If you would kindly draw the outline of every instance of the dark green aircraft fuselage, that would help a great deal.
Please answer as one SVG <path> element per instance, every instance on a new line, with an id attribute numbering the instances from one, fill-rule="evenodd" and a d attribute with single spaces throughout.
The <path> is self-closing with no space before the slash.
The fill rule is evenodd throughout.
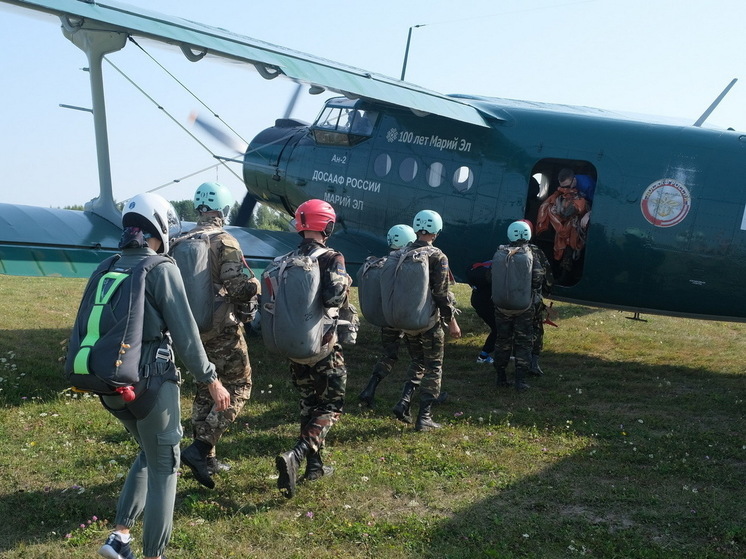
<path id="1" fill-rule="evenodd" d="M 244 176 L 248 189 L 262 201 L 291 213 L 300 203 L 312 197 L 328 200 L 338 213 L 338 229 L 377 240 L 383 252 L 386 230 L 398 223 L 410 224 L 417 211 L 427 208 L 441 213 L 445 227 L 435 243 L 448 255 L 454 275 L 463 281 L 466 268 L 473 263 L 490 259 L 498 245 L 507 242 L 506 227 L 513 221 L 526 218 L 535 222 L 540 203 L 558 187 L 557 174 L 564 167 L 597 179 L 584 248 L 572 263 L 572 273 L 560 278 L 553 295 L 561 299 L 630 310 L 726 320 L 746 321 L 746 292 L 741 288 L 746 276 L 746 177 L 746 135 L 734 131 L 644 122 L 600 110 L 471 97 L 459 97 L 479 108 L 491 124 L 489 129 L 432 115 L 418 116 L 408 109 L 358 100 L 330 99 L 314 125 L 284 119 L 255 138 L 245 155 Z M 542 248 L 560 276 L 553 252 L 554 232 L 551 228 L 534 236 L 533 242 Z M 353 114 L 366 116 L 365 127 L 350 121 Z"/>

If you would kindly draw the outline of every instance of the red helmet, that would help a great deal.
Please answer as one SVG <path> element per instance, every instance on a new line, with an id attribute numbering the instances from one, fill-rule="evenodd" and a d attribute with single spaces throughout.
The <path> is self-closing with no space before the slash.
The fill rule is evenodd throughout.
<path id="1" fill-rule="evenodd" d="M 524 223 L 527 224 L 530 230 L 532 236 L 533 238 L 534 230 L 534 226 L 532 222 L 530 220 L 526 219 L 521 219 L 523 220 L 519 220 L 519 221 Z"/>
<path id="2" fill-rule="evenodd" d="M 316 231 L 328 236 L 332 233 L 336 217 L 334 209 L 328 202 L 318 199 L 311 199 L 301 204 L 297 209 L 295 213 L 295 227 L 298 232 L 309 231 Z"/>

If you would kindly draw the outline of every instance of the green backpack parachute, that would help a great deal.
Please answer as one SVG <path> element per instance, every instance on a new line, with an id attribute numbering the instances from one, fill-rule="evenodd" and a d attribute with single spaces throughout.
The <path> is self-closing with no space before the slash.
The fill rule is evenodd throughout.
<path id="1" fill-rule="evenodd" d="M 149 255 L 132 268 L 126 268 L 116 265 L 122 255 L 115 255 L 102 262 L 90 278 L 84 292 L 69 342 L 64 375 L 74 389 L 101 395 L 121 394 L 126 403 L 136 398 L 133 387 L 139 382 L 145 296 L 145 276 L 154 267 L 171 259 L 161 255 Z"/>

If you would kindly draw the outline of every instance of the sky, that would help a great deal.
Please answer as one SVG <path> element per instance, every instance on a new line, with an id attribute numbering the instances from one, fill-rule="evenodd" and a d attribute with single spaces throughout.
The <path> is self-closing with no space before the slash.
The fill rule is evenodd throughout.
<path id="1" fill-rule="evenodd" d="M 129 0 L 128 4 L 199 22 L 396 78 L 401 75 L 408 30 L 414 25 L 405 80 L 442 93 L 460 93 L 583 106 L 696 121 L 733 78 L 740 79 L 708 119 L 708 125 L 746 130 L 746 36 L 742 29 L 746 8 L 744 0 L 460 0 L 379 0 L 372 2 L 285 0 L 250 2 L 243 0 Z M 145 54 L 133 44 L 107 57 L 118 69 L 104 63 L 108 127 L 114 196 L 118 201 L 154 189 L 171 200 L 189 199 L 200 182 L 217 180 L 227 185 L 239 201 L 245 193 L 239 164 L 214 169 L 214 157 L 183 130 L 191 132 L 214 153 L 231 157 L 234 153 L 188 123 L 193 110 L 204 118 L 215 112 L 247 141 L 283 115 L 296 86 L 287 80 L 266 81 L 245 65 L 186 61 L 178 49 L 148 43 Z M 60 104 L 91 107 L 85 55 L 62 35 L 57 19 L 0 4 L 0 163 L 2 202 L 53 207 L 82 204 L 99 194 L 92 116 L 87 112 L 60 108 Z M 303 95 L 293 109 L 292 117 L 313 122 L 328 95 Z M 166 74 L 158 64 L 164 66 L 181 84 Z"/>

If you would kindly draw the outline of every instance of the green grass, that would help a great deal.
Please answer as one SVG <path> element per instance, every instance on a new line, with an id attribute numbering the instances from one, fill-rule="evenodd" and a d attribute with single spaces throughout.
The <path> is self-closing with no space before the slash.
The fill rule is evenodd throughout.
<path id="1" fill-rule="evenodd" d="M 297 397 L 284 362 L 266 353 L 259 337 L 248 338 L 255 380 L 252 400 L 219 446 L 219 452 L 234 468 L 218 478 L 215 492 L 201 488 L 187 471 L 180 479 L 169 559 L 240 558 L 449 558 L 578 557 L 659 558 L 744 557 L 746 551 L 746 437 L 744 373 L 746 325 L 646 316 L 647 322 L 627 321 L 625 313 L 558 303 L 560 328 L 548 328 L 542 365 L 546 373 L 524 394 L 495 389 L 492 368 L 474 363 L 486 330 L 468 305 L 468 287 L 458 285 L 463 339 L 447 342 L 443 387 L 451 395 L 448 403 L 435 409 L 435 418 L 446 425 L 440 432 L 418 433 L 394 420 L 389 411 L 400 393 L 407 361 L 403 352 L 394 373 L 379 386 L 376 410 L 361 408 L 356 401 L 378 353 L 378 332 L 364 323 L 356 345 L 345 350 L 349 372 L 347 411 L 328 438 L 327 462 L 335 467 L 335 475 L 301 487 L 295 499 L 285 500 L 276 489 L 274 455 L 291 447 L 297 434 Z M 58 362 L 84 286 L 81 280 L 0 277 L 0 558 L 91 558 L 110 528 L 119 490 L 137 447 L 94 398 L 78 397 L 65 389 Z M 189 379 L 183 387 L 183 421 L 187 434 L 193 385 Z M 140 524 L 133 530 L 138 557 Z"/>

